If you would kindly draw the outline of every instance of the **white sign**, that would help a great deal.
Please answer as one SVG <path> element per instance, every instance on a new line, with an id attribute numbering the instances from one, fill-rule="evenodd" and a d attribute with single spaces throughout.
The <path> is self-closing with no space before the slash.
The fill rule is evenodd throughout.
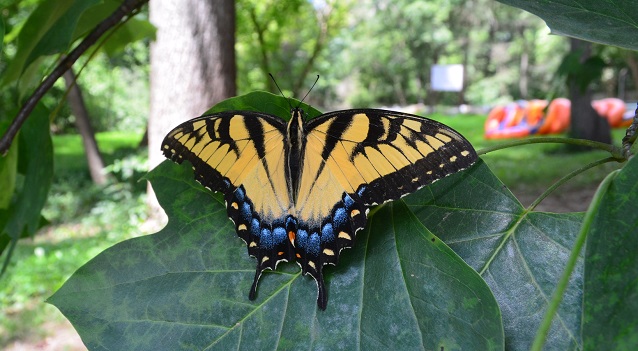
<path id="1" fill-rule="evenodd" d="M 447 91 L 458 92 L 463 89 L 463 65 L 459 64 L 452 64 L 448 65 L 433 65 L 431 68 L 431 86 L 433 91 Z"/>

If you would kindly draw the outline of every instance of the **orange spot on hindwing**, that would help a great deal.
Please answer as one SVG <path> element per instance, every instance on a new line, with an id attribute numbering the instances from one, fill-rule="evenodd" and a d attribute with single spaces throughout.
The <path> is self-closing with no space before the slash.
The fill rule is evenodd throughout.
<path id="1" fill-rule="evenodd" d="M 288 235 L 289 240 L 294 247 L 295 245 L 295 240 L 296 236 L 295 232 L 291 231 L 290 232 L 289 230 Z"/>

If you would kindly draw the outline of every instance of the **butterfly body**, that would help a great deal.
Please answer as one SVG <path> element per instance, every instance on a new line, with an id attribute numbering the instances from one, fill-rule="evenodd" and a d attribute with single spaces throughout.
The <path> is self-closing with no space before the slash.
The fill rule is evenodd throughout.
<path id="1" fill-rule="evenodd" d="M 165 156 L 179 163 L 186 159 L 192 163 L 196 179 L 210 190 L 223 192 L 229 217 L 234 223 L 238 236 L 246 242 L 249 254 L 257 259 L 256 274 L 248 297 L 255 299 L 258 280 L 265 269 L 275 269 L 280 261 L 296 261 L 304 273 L 312 276 L 318 284 L 317 305 L 322 309 L 326 309 L 327 297 L 322 271 L 325 264 L 337 264 L 341 250 L 352 246 L 357 232 L 365 226 L 370 206 L 399 198 L 454 172 L 469 167 L 478 156 L 467 140 L 446 125 L 420 117 L 396 112 L 370 109 L 335 111 L 305 122 L 302 109 L 294 108 L 289 123 L 273 115 L 249 111 L 230 111 L 199 117 L 181 124 L 167 135 L 162 146 Z"/>

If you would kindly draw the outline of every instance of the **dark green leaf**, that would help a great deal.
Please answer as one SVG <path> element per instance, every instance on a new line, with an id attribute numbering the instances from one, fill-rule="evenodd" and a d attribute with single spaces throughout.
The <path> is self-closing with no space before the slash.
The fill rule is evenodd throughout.
<path id="1" fill-rule="evenodd" d="M 49 112 L 39 103 L 24 124 L 18 137 L 19 149 L 18 171 L 23 174 L 24 179 L 18 193 L 13 197 L 14 201 L 7 210 L 0 210 L 0 224 L 3 224 L 0 234 L 8 237 L 14 244 L 21 237 L 33 235 L 39 227 L 41 217 L 40 213 L 46 200 L 53 176 L 53 156 L 52 143 L 49 130 Z M 9 251 L 5 259 L 5 268 L 11 256 Z M 0 252 L 6 247 L 0 246 Z M 7 243 L 6 237 L 2 242 Z"/>
<path id="2" fill-rule="evenodd" d="M 2 18 L 0 18 L 0 38 L 2 38 L 4 39 L 5 33 L 5 27 L 4 22 Z M 2 52 L 3 48 L 4 40 L 3 40 L 1 41 L 0 42 L 0 52 Z"/>
<path id="3" fill-rule="evenodd" d="M 2 81 L 3 85 L 19 79 L 25 70 L 40 57 L 66 51 L 70 46 L 73 32 L 82 13 L 88 8 L 96 4 L 101 0 L 58 0 L 54 1 L 42 1 L 31 14 L 22 28 L 18 37 L 18 48 L 16 54 L 10 62 Z"/>
<path id="4" fill-rule="evenodd" d="M 121 25 L 116 27 L 103 36 L 107 39 L 101 48 L 107 55 L 112 56 L 122 51 L 126 45 L 139 40 L 146 39 L 155 39 L 155 27 L 147 20 L 143 20 L 131 18 Z M 84 12 L 80 18 L 72 38 L 76 39 L 84 36 L 98 24 L 110 15 L 121 5 L 121 1 L 115 0 L 105 0 L 104 2 L 88 9 Z"/>
<path id="5" fill-rule="evenodd" d="M 192 180 L 192 170 L 166 161 L 148 175 L 169 217 L 169 224 L 159 233 L 126 241 L 106 250 L 79 270 L 50 299 L 74 325 L 90 349 L 161 349 L 206 348 L 223 350 L 239 348 L 258 349 L 331 349 L 364 350 L 384 348 L 437 350 L 502 349 L 503 338 L 499 309 L 484 281 L 453 252 L 421 225 L 402 202 L 386 205 L 372 216 L 367 229 L 358 234 L 356 248 L 343 252 L 339 267 L 325 269 L 330 300 L 326 311 L 317 311 L 315 281 L 301 275 L 296 265 L 288 264 L 262 277 L 257 301 L 250 301 L 247 297 L 254 273 L 254 259 L 247 256 L 245 246 L 236 236 L 221 201 Z"/>
<path id="6" fill-rule="evenodd" d="M 638 257 L 635 252 L 638 247 L 638 213 L 635 208 L 638 201 L 638 158 L 634 157 L 613 179 L 607 191 L 603 196 L 592 223 L 586 246 L 583 336 L 586 350 L 634 350 L 638 349 L 638 288 Z"/>
<path id="7" fill-rule="evenodd" d="M 444 241 L 484 278 L 492 290 L 502 311 L 506 342 L 508 350 L 529 350 L 552 293 L 559 279 L 582 220 L 582 214 L 556 214 L 526 211 L 512 194 L 491 172 L 481 160 L 479 163 L 466 172 L 443 179 L 430 188 L 432 192 L 418 192 L 404 199 L 425 226 Z M 580 317 L 582 306 L 582 261 L 577 268 L 549 335 L 546 345 L 549 350 L 572 350 L 580 347 Z"/>
<path id="8" fill-rule="evenodd" d="M 77 39 L 86 35 L 95 28 L 95 26 L 113 13 L 121 4 L 122 0 L 103 0 L 96 4 L 86 9 L 81 15 L 78 20 L 77 25 L 74 30 L 72 36 L 73 40 Z"/>
<path id="9" fill-rule="evenodd" d="M 280 117 L 288 121 L 291 116 L 291 106 L 296 107 L 300 101 L 293 99 L 287 99 L 281 96 L 262 91 L 257 91 L 222 101 L 206 112 L 205 114 L 210 114 L 223 111 L 240 110 L 255 111 L 272 114 Z M 302 102 L 301 107 L 307 114 L 311 118 L 315 117 L 321 114 L 318 110 Z"/>
<path id="10" fill-rule="evenodd" d="M 500 2 L 523 9 L 540 17 L 545 21 L 554 34 L 568 36 L 589 41 L 618 46 L 638 51 L 638 43 L 635 39 L 638 35 L 638 9 L 633 1 L 568 0 L 547 0 L 539 1 L 517 0 L 497 0 Z"/>
<path id="11" fill-rule="evenodd" d="M 156 28 L 148 20 L 140 20 L 135 18 L 131 18 L 111 35 L 109 37 L 102 48 L 107 55 L 112 56 L 119 53 L 128 45 L 139 40 L 148 39 L 155 39 Z"/>
<path id="12" fill-rule="evenodd" d="M 3 189 L 0 193 L 0 210 L 8 209 L 10 203 L 13 196 L 16 184 L 18 153 L 18 142 L 12 144 L 8 151 L 8 153 L 0 158 L 0 188 Z M 5 135 L 6 127 L 9 123 L 8 119 L 0 122 L 0 135 Z M 3 228 L 2 223 L 0 220 L 0 228 Z M 2 251 L 0 246 L 0 252 Z"/>

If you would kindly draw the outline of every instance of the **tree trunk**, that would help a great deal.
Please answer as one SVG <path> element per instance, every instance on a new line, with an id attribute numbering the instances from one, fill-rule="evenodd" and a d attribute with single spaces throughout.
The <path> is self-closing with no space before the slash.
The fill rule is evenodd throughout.
<path id="1" fill-rule="evenodd" d="M 107 177 L 103 171 L 104 167 L 104 163 L 96 141 L 94 132 L 90 122 L 88 112 L 85 105 L 81 91 L 77 83 L 75 83 L 76 78 L 72 69 L 68 69 L 63 75 L 67 88 L 69 91 L 67 98 L 72 114 L 75 116 L 75 125 L 82 139 L 89 169 L 91 177 L 94 183 L 98 185 L 102 185 L 106 183 Z"/>
<path id="2" fill-rule="evenodd" d="M 601 118 L 591 105 L 592 99 L 592 92 L 589 86 L 583 91 L 573 79 L 568 79 L 569 92 L 571 103 L 571 128 L 569 134 L 570 137 L 584 139 L 606 143 L 611 143 L 611 134 L 609 124 L 605 118 Z M 570 38 L 570 49 L 572 52 L 581 51 L 581 63 L 591 56 L 591 43 L 576 39 Z"/>
<path id="3" fill-rule="evenodd" d="M 235 5 L 233 0 L 186 0 L 182 1 L 151 1 L 149 7 L 151 21 L 157 28 L 156 39 L 151 46 L 151 71 L 150 80 L 151 84 L 150 113 L 148 128 L 149 152 L 150 167 L 154 167 L 165 159 L 160 149 L 163 138 L 170 130 L 181 122 L 199 116 L 216 103 L 236 94 L 235 35 Z M 149 204 L 151 208 L 151 216 L 159 220 L 159 209 L 152 191 L 149 186 Z"/>

